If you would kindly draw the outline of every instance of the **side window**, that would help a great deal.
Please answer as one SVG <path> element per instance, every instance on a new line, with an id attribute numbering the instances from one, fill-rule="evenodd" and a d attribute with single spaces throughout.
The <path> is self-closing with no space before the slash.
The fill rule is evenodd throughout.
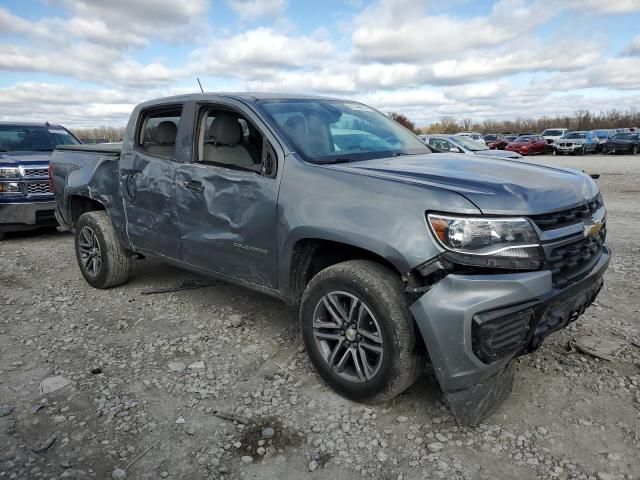
<path id="1" fill-rule="evenodd" d="M 169 107 L 171 108 L 154 109 L 141 113 L 141 119 L 138 132 L 136 146 L 151 155 L 166 158 L 171 158 L 175 153 L 176 138 L 182 111 L 182 107 Z"/>
<path id="2" fill-rule="evenodd" d="M 208 164 L 234 169 L 252 171 L 257 173 L 273 173 L 269 170 L 275 169 L 274 159 L 275 155 L 271 148 L 255 125 L 237 112 L 225 109 L 207 109 L 200 115 L 197 150 L 197 163 Z M 268 172 L 263 167 L 265 153 L 269 159 Z"/>

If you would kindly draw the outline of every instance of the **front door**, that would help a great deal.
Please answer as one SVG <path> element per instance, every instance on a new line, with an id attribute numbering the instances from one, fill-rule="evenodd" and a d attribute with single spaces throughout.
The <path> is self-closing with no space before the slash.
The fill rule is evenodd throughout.
<path id="1" fill-rule="evenodd" d="M 181 258 L 183 262 L 247 282 L 273 289 L 278 289 L 277 250 L 277 197 L 279 176 L 277 172 L 277 156 L 272 145 L 259 128 L 259 119 L 249 112 L 226 105 L 201 105 L 197 110 L 193 161 L 179 166 L 176 171 L 176 193 L 180 231 Z"/>
<path id="2" fill-rule="evenodd" d="M 131 243 L 137 251 L 154 253 L 170 258 L 179 259 L 178 219 L 176 205 L 175 173 L 178 162 L 175 155 L 176 141 L 182 110 L 182 106 L 171 106 L 141 112 L 133 140 L 133 145 L 124 146 L 119 165 L 120 181 L 126 216 L 127 233 Z"/>

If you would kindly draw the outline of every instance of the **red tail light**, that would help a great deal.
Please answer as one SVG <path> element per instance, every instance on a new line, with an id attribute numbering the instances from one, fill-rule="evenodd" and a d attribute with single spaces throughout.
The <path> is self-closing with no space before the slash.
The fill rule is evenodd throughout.
<path id="1" fill-rule="evenodd" d="M 50 190 L 53 194 L 54 190 L 54 184 L 53 169 L 52 162 L 49 162 L 48 170 L 48 174 L 50 186 Z"/>

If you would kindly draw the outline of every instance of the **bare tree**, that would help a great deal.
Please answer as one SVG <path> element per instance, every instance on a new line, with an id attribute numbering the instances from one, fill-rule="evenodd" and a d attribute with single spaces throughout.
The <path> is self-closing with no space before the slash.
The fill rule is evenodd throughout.
<path id="1" fill-rule="evenodd" d="M 390 119 L 391 118 L 402 125 L 406 128 L 412 131 L 417 132 L 417 130 L 414 122 L 413 122 L 407 117 L 404 114 L 395 112 L 391 112 L 389 115 Z"/>

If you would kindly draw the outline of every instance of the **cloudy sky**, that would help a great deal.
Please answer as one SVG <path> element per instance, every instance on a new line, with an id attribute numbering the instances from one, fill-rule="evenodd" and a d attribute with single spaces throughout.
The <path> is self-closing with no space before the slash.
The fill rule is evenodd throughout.
<path id="1" fill-rule="evenodd" d="M 421 126 L 447 115 L 477 120 L 567 114 L 586 108 L 597 111 L 615 108 L 623 110 L 640 107 L 640 0 L 501 0 L 497 1 L 459 0 L 209 0 L 0 0 L 0 120 L 50 120 L 72 127 L 107 125 L 123 126 L 133 105 L 145 99 L 197 90 L 196 76 L 208 91 L 263 91 L 312 92 L 354 98 L 386 111 L 401 111 Z"/>

